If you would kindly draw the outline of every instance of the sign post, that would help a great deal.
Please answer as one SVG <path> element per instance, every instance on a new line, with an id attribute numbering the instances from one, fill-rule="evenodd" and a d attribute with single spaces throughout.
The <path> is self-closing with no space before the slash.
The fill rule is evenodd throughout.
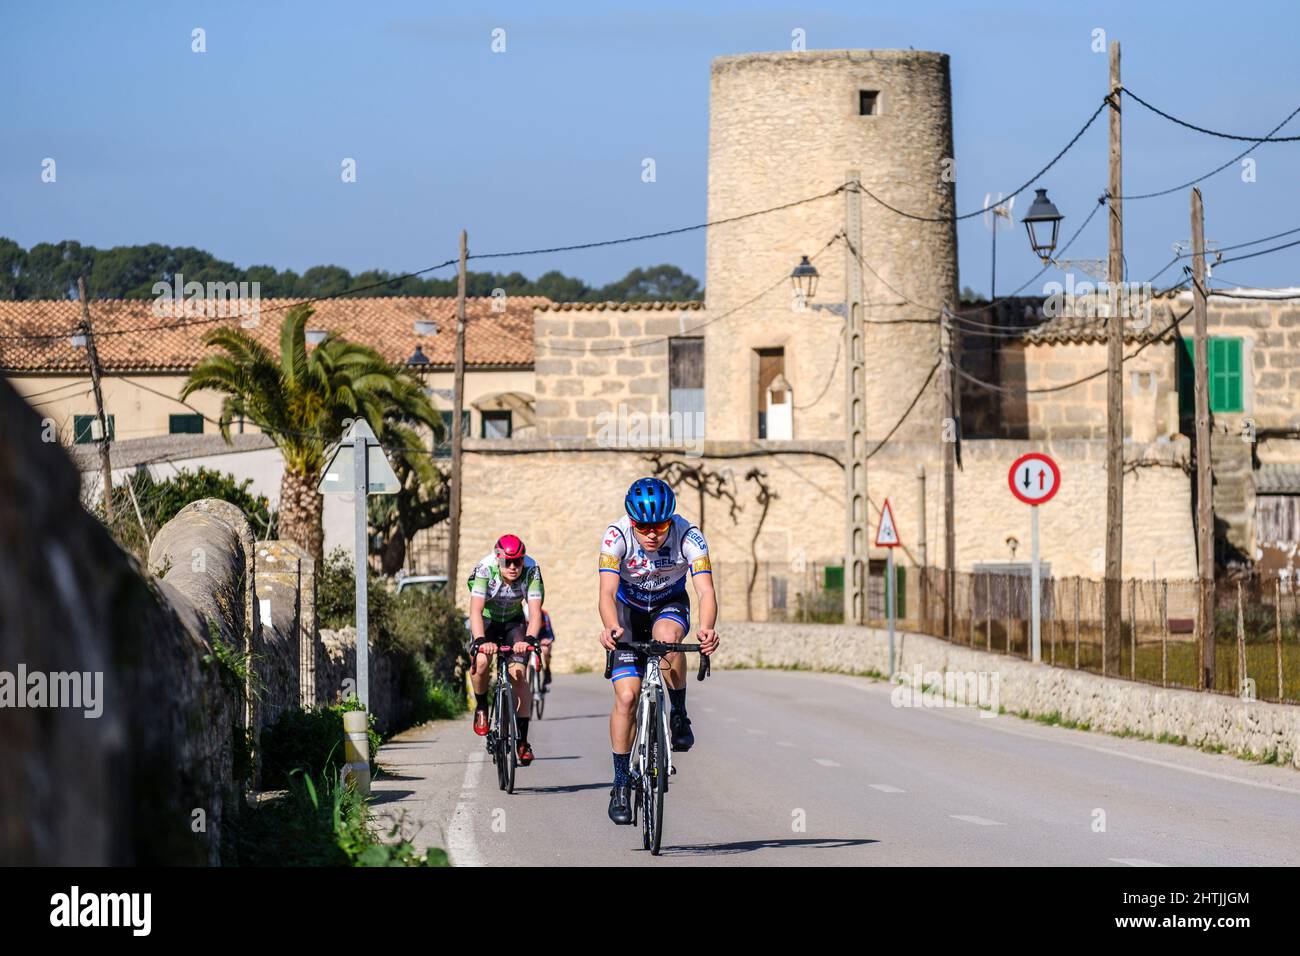
<path id="1" fill-rule="evenodd" d="M 1009 487 L 1015 497 L 1031 506 L 1031 657 L 1034 662 L 1041 662 L 1041 589 L 1038 506 L 1052 498 L 1059 488 L 1061 478 L 1058 466 L 1048 455 L 1034 452 L 1023 455 L 1012 464 L 1008 477 Z"/>
<path id="2" fill-rule="evenodd" d="M 887 549 L 886 592 L 886 600 L 888 627 L 889 677 L 893 677 L 896 669 L 895 664 L 896 590 L 894 549 L 899 546 L 900 542 L 889 501 L 884 499 L 875 545 Z"/>
<path id="3" fill-rule="evenodd" d="M 334 452 L 322 474 L 318 489 L 323 494 L 353 494 L 355 499 L 355 533 L 354 546 L 357 695 L 363 708 L 369 710 L 368 597 L 368 549 L 367 498 L 369 494 L 393 494 L 399 490 L 400 485 L 374 433 L 364 419 L 356 419 Z"/>

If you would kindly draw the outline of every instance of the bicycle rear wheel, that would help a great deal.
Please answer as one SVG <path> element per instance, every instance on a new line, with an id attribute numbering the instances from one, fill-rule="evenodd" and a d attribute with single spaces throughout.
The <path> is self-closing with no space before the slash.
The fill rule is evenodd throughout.
<path id="1" fill-rule="evenodd" d="M 532 692 L 533 708 L 538 719 L 543 717 L 544 712 L 546 692 L 544 678 L 544 673 L 540 668 L 533 671 L 532 678 L 533 687 Z"/>

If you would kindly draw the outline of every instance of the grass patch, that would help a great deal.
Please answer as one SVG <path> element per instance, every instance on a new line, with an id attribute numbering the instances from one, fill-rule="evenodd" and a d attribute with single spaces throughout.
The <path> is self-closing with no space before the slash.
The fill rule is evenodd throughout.
<path id="1" fill-rule="evenodd" d="M 239 866 L 388 867 L 449 866 L 445 851 L 431 848 L 424 854 L 417 852 L 397 823 L 382 838 L 372 830 L 368 801 L 351 789 L 335 783 L 336 775 L 314 776 L 299 772 L 292 775 L 287 793 L 257 808 L 241 803 L 235 820 L 226 820 L 227 849 L 222 859 L 234 859 Z"/>
<path id="2" fill-rule="evenodd" d="M 335 778 L 343 764 L 343 713 L 363 709 L 354 696 L 343 703 L 302 711 L 294 709 L 286 710 L 262 735 L 262 780 L 265 789 L 290 789 L 294 778 L 304 773 L 318 772 L 328 779 Z M 371 776 L 377 773 L 376 757 L 381 739 L 374 726 L 375 718 L 369 714 L 369 736 Z"/>

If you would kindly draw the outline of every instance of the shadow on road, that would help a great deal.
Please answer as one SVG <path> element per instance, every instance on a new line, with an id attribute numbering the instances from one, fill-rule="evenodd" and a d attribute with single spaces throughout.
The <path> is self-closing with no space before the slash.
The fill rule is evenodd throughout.
<path id="1" fill-rule="evenodd" d="M 755 851 L 760 849 L 807 848 L 840 849 L 873 844 L 880 841 L 868 839 L 827 838 L 800 838 L 744 841 L 727 843 L 684 845 L 685 846 L 664 846 L 660 853 L 665 856 L 707 856 L 730 855 Z"/>
<path id="2" fill-rule="evenodd" d="M 583 719 L 608 718 L 609 714 L 607 713 L 570 715 L 558 717 L 542 718 L 538 718 L 538 725 L 548 724 L 566 720 Z"/>
<path id="3" fill-rule="evenodd" d="M 549 794 L 572 793 L 590 790 L 601 789 L 607 790 L 611 787 L 609 782 L 601 782 L 599 783 L 590 783 L 536 787 L 524 787 L 516 786 L 515 794 Z"/>
<path id="4" fill-rule="evenodd" d="M 382 791 L 372 791 L 370 797 L 370 803 L 373 805 L 380 805 L 399 801 L 414 795 L 416 791 L 410 790 L 386 790 Z"/>

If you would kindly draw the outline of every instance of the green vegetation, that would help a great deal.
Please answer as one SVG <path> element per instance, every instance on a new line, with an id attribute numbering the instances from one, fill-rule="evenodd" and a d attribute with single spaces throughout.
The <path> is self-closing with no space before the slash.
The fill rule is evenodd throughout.
<path id="1" fill-rule="evenodd" d="M 97 298 L 153 299 L 155 282 L 170 282 L 177 272 L 188 282 L 259 282 L 260 297 L 311 298 L 354 292 L 359 296 L 454 296 L 457 279 L 406 277 L 377 268 L 352 275 L 347 269 L 332 265 L 311 267 L 301 274 L 264 265 L 241 268 L 194 247 L 171 247 L 159 244 L 119 246 L 104 250 L 67 240 L 56 243 L 39 243 L 26 250 L 12 240 L 0 236 L 0 300 L 70 299 L 78 277 L 86 277 L 89 294 Z M 470 296 L 489 296 L 498 287 L 510 295 L 544 295 L 556 301 L 624 301 L 689 300 L 703 296 L 698 281 L 675 266 L 664 264 L 645 269 L 635 268 L 622 279 L 597 288 L 553 270 L 531 281 L 519 273 L 467 272 L 467 289 Z"/>
<path id="2" fill-rule="evenodd" d="M 463 618 L 448 593 L 433 594 L 421 588 L 408 589 L 399 595 L 388 588 L 386 579 L 370 569 L 368 583 L 368 621 L 374 649 L 394 657 L 402 678 L 401 692 L 410 709 L 401 722 L 406 725 L 455 716 L 465 709 L 464 677 L 466 632 Z M 351 555 L 341 548 L 334 550 L 320 568 L 318 576 L 317 613 L 320 627 L 336 629 L 353 625 L 355 618 L 355 584 Z"/>
<path id="3" fill-rule="evenodd" d="M 337 783 L 337 774 L 327 770 L 318 777 L 299 771 L 290 776 L 288 792 L 256 809 L 241 803 L 237 816 L 226 821 L 223 859 L 233 866 L 449 866 L 445 851 L 431 848 L 422 856 L 411 845 L 400 820 L 391 826 L 383 839 L 374 833 L 367 801 L 352 790 Z"/>
<path id="4" fill-rule="evenodd" d="M 303 711 L 292 708 L 283 712 L 274 724 L 264 730 L 261 737 L 262 751 L 262 781 L 265 789 L 287 789 L 294 774 L 318 772 L 331 779 L 336 776 L 344 762 L 342 750 L 344 713 L 364 709 L 354 696 L 344 702 Z M 375 729 L 375 717 L 369 714 L 368 728 L 371 774 L 379 772 L 375 757 L 382 739 Z"/>

